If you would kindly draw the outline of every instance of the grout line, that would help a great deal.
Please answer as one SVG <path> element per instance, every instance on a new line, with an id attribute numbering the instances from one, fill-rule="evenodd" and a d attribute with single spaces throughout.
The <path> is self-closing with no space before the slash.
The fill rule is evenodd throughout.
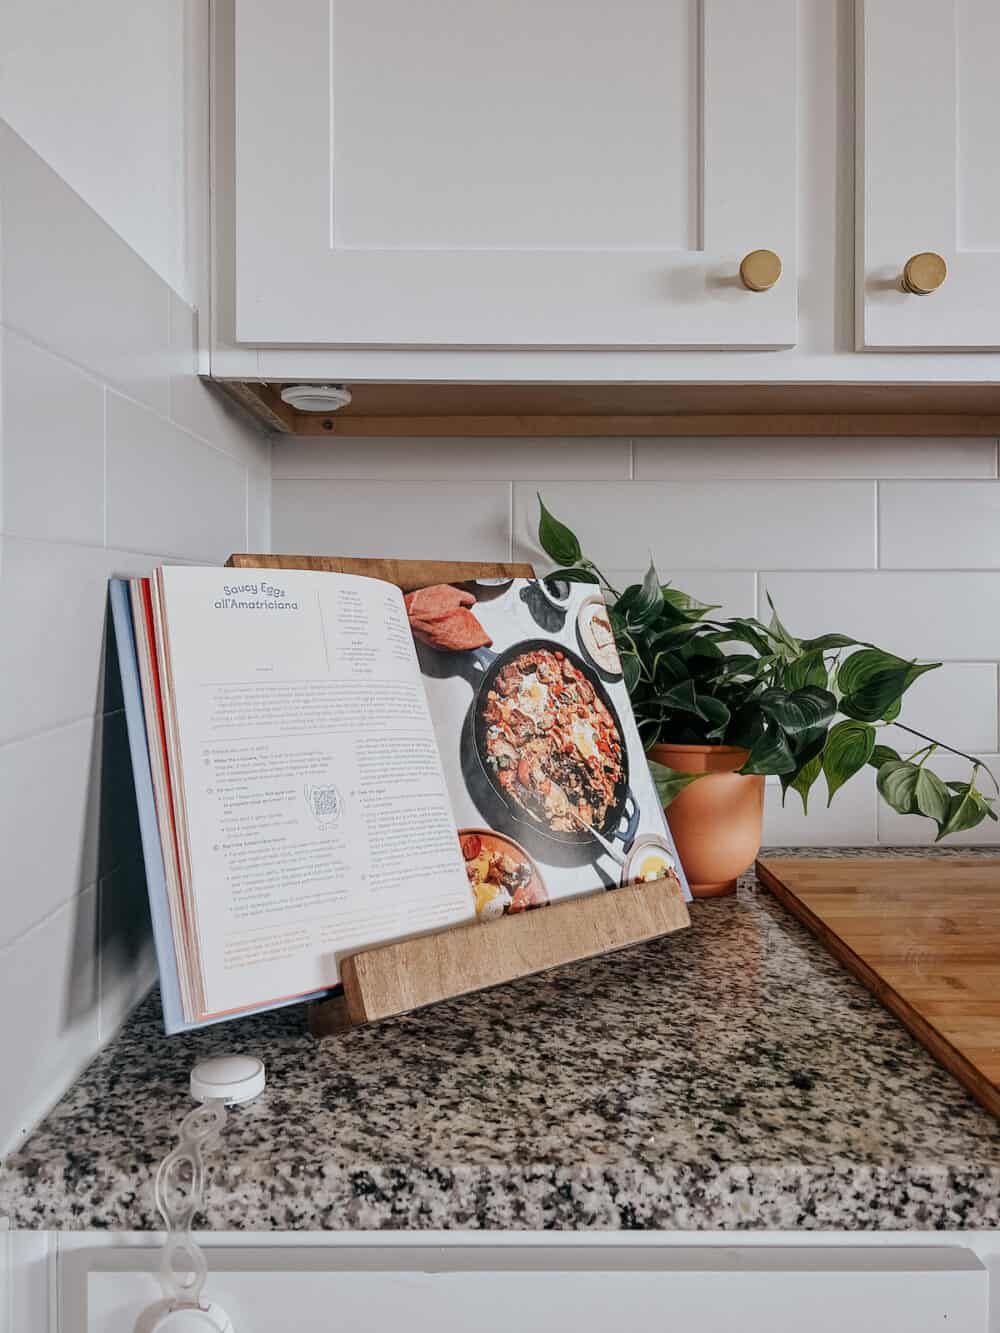
<path id="1" fill-rule="evenodd" d="M 874 527 L 874 560 L 876 569 L 882 568 L 882 555 L 881 546 L 882 530 L 880 508 L 882 501 L 881 483 L 877 478 L 875 482 Z"/>
<path id="2" fill-rule="evenodd" d="M 629 447 L 629 480 L 636 480 L 635 464 L 636 452 L 636 442 L 633 438 L 628 441 Z"/>
<path id="3" fill-rule="evenodd" d="M 512 563 L 514 558 L 513 554 L 514 550 L 514 516 L 515 512 L 514 503 L 514 492 L 515 486 L 513 481 L 508 483 L 509 487 L 508 518 L 508 560 Z"/>
<path id="4" fill-rule="evenodd" d="M 37 931 L 47 925 L 62 912 L 75 906 L 87 893 L 92 891 L 97 894 L 100 879 L 96 879 L 73 890 L 68 897 L 47 912 L 5 943 L 0 946 L 0 957 L 8 953 Z"/>
<path id="5" fill-rule="evenodd" d="M 108 392 L 106 384 L 102 389 L 102 460 L 103 472 L 102 495 L 103 510 L 102 541 L 103 548 L 107 549 L 108 539 L 108 518 L 109 502 L 108 479 Z"/>

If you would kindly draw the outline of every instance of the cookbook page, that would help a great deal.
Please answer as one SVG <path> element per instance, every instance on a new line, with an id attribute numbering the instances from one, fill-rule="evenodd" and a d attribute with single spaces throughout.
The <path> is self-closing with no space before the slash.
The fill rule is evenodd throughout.
<path id="1" fill-rule="evenodd" d="M 548 585 L 536 579 L 488 580 L 420 589 L 405 598 L 434 721 L 470 885 L 480 920 L 537 907 L 562 898 L 673 875 L 688 897 L 686 883 L 645 758 L 603 599 L 593 584 Z"/>
<path id="2" fill-rule="evenodd" d="M 470 898 L 432 726 L 400 590 L 377 579 L 323 572 L 167 567 L 157 571 L 178 754 L 185 850 L 201 962 L 204 1014 L 215 1014 L 320 989 L 338 982 L 338 955 L 372 944 L 450 925 L 471 916 Z"/>

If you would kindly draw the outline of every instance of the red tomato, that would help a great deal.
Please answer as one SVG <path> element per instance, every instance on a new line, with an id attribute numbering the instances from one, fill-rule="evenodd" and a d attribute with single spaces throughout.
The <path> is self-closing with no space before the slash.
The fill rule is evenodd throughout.
<path id="1" fill-rule="evenodd" d="M 482 846 L 481 838 L 476 835 L 470 835 L 463 839 L 461 844 L 463 856 L 465 860 L 473 860 L 478 856 L 481 850 Z"/>

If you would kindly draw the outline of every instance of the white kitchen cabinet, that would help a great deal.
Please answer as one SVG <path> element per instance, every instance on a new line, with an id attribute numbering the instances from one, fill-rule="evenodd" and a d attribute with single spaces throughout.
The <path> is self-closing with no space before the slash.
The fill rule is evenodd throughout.
<path id="1" fill-rule="evenodd" d="M 542 0 L 287 0 L 237 0 L 235 10 L 234 231 L 232 275 L 235 343 L 270 347 L 592 349 L 759 349 L 791 346 L 797 338 L 796 185 L 796 0 Z M 742 258 L 758 248 L 777 252 L 784 270 L 770 290 L 750 291 L 738 278 Z"/>
<path id="2" fill-rule="evenodd" d="M 997 77 L 997 55 L 1000 50 L 1000 7 L 995 0 L 858 0 L 858 247 L 857 286 L 859 347 L 867 349 L 1000 349 L 1000 81 Z M 904 291 L 899 278 L 909 256 L 926 251 L 942 256 L 948 269 L 943 283 L 927 295 Z"/>
<path id="3" fill-rule="evenodd" d="M 987 1271 L 973 1252 L 960 1246 L 771 1246 L 751 1243 L 704 1245 L 550 1243 L 536 1238 L 503 1245 L 411 1244 L 259 1247 L 213 1248 L 204 1297 L 225 1309 L 236 1333 L 256 1333 L 292 1327 L 304 1333 L 342 1327 L 365 1333 L 402 1328 L 414 1333 L 458 1333 L 473 1326 L 480 1333 L 546 1333 L 563 1329 L 596 1333 L 619 1327 L 649 1333 L 680 1325 L 706 1333 L 798 1333 L 806 1325 L 815 1333 L 880 1333 L 888 1327 L 927 1333 L 946 1327 L 956 1333 L 987 1333 Z M 60 1289 L 61 1333 L 127 1333 L 150 1327 L 161 1295 L 153 1273 L 157 1253 L 115 1247 L 64 1255 Z"/>

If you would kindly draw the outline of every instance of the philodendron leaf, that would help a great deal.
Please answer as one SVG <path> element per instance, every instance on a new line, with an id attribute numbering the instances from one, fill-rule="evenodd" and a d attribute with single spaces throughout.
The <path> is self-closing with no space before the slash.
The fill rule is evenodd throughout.
<path id="1" fill-rule="evenodd" d="M 828 673 L 822 651 L 808 652 L 788 664 L 784 673 L 784 684 L 788 689 L 795 690 L 811 685 L 821 688 L 827 687 Z"/>
<path id="2" fill-rule="evenodd" d="M 944 783 L 931 771 L 925 767 L 920 769 L 920 774 L 915 785 L 915 796 L 918 812 L 933 820 L 939 825 L 939 835 L 949 816 L 950 794 Z"/>
<path id="3" fill-rule="evenodd" d="M 587 583 L 598 584 L 600 581 L 596 573 L 590 569 L 579 567 L 567 567 L 553 571 L 545 576 L 545 583 L 556 581 Z"/>
<path id="4" fill-rule="evenodd" d="M 768 626 L 768 632 L 771 637 L 779 646 L 778 655 L 788 660 L 795 658 L 800 655 L 802 648 L 800 641 L 790 634 L 779 618 L 769 591 L 766 596 L 772 613 L 771 620 Z"/>
<path id="5" fill-rule="evenodd" d="M 868 760 L 869 765 L 878 770 L 886 763 L 894 761 L 900 761 L 901 757 L 895 750 L 888 746 L 876 744 L 873 748 Z"/>
<path id="6" fill-rule="evenodd" d="M 694 621 L 702 619 L 712 611 L 720 609 L 720 604 L 707 604 L 700 602 L 690 595 L 665 583 L 661 588 L 661 596 L 663 601 L 674 610 L 683 613 L 687 619 Z"/>
<path id="7" fill-rule="evenodd" d="M 831 633 L 810 639 L 802 640 L 801 645 L 804 652 L 809 653 L 816 651 L 823 652 L 857 645 L 861 642 L 848 636 L 836 633 Z"/>
<path id="8" fill-rule="evenodd" d="M 757 701 L 762 711 L 790 735 L 813 730 L 827 725 L 832 718 L 836 708 L 836 700 L 829 691 L 813 686 L 806 686 L 792 691 L 773 689 L 763 691 Z"/>
<path id="9" fill-rule="evenodd" d="M 940 666 L 940 662 L 919 664 L 902 659 L 875 648 L 867 648 L 852 654 L 841 664 L 837 674 L 837 684 L 843 695 L 839 707 L 844 714 L 858 720 L 873 722 L 894 715 L 892 710 L 906 689 L 921 675 Z"/>
<path id="10" fill-rule="evenodd" d="M 890 806 L 902 814 L 915 813 L 917 809 L 915 792 L 916 782 L 921 770 L 914 764 L 900 760 L 886 762 L 878 771 L 877 784 L 878 790 Z"/>
<path id="11" fill-rule="evenodd" d="M 639 658 L 634 652 L 626 651 L 621 651 L 619 655 L 622 668 L 624 682 L 629 693 L 633 691 L 638 683 L 641 669 Z"/>
<path id="12" fill-rule="evenodd" d="M 667 808 L 680 792 L 700 777 L 707 776 L 703 773 L 684 773 L 651 760 L 647 760 L 649 768 L 663 807 Z"/>
<path id="13" fill-rule="evenodd" d="M 822 767 L 826 778 L 828 793 L 828 807 L 839 788 L 866 765 L 874 749 L 876 734 L 875 729 L 869 724 L 849 719 L 839 723 L 830 730 L 822 755 Z"/>
<path id="14" fill-rule="evenodd" d="M 812 758 L 794 774 L 781 774 L 781 779 L 783 790 L 783 800 L 789 789 L 798 793 L 802 799 L 803 813 L 808 815 L 808 795 L 812 786 L 818 778 L 822 769 L 822 763 L 821 756 L 817 755 Z"/>
<path id="15" fill-rule="evenodd" d="M 950 798 L 946 818 L 939 826 L 938 840 L 955 833 L 977 826 L 986 817 L 996 820 L 997 814 L 992 808 L 992 799 L 986 797 L 976 789 L 972 783 L 960 783 L 952 782 L 948 784 L 954 793 Z"/>
<path id="16" fill-rule="evenodd" d="M 780 726 L 773 722 L 767 722 L 761 734 L 752 746 L 747 760 L 739 771 L 744 774 L 781 774 L 794 771 L 797 765 L 785 735 Z"/>
<path id="17" fill-rule="evenodd" d="M 562 567 L 576 567 L 582 556 L 582 549 L 576 536 L 569 528 L 554 517 L 547 509 L 539 493 L 538 498 L 540 509 L 538 532 L 539 543 L 546 554 Z"/>

